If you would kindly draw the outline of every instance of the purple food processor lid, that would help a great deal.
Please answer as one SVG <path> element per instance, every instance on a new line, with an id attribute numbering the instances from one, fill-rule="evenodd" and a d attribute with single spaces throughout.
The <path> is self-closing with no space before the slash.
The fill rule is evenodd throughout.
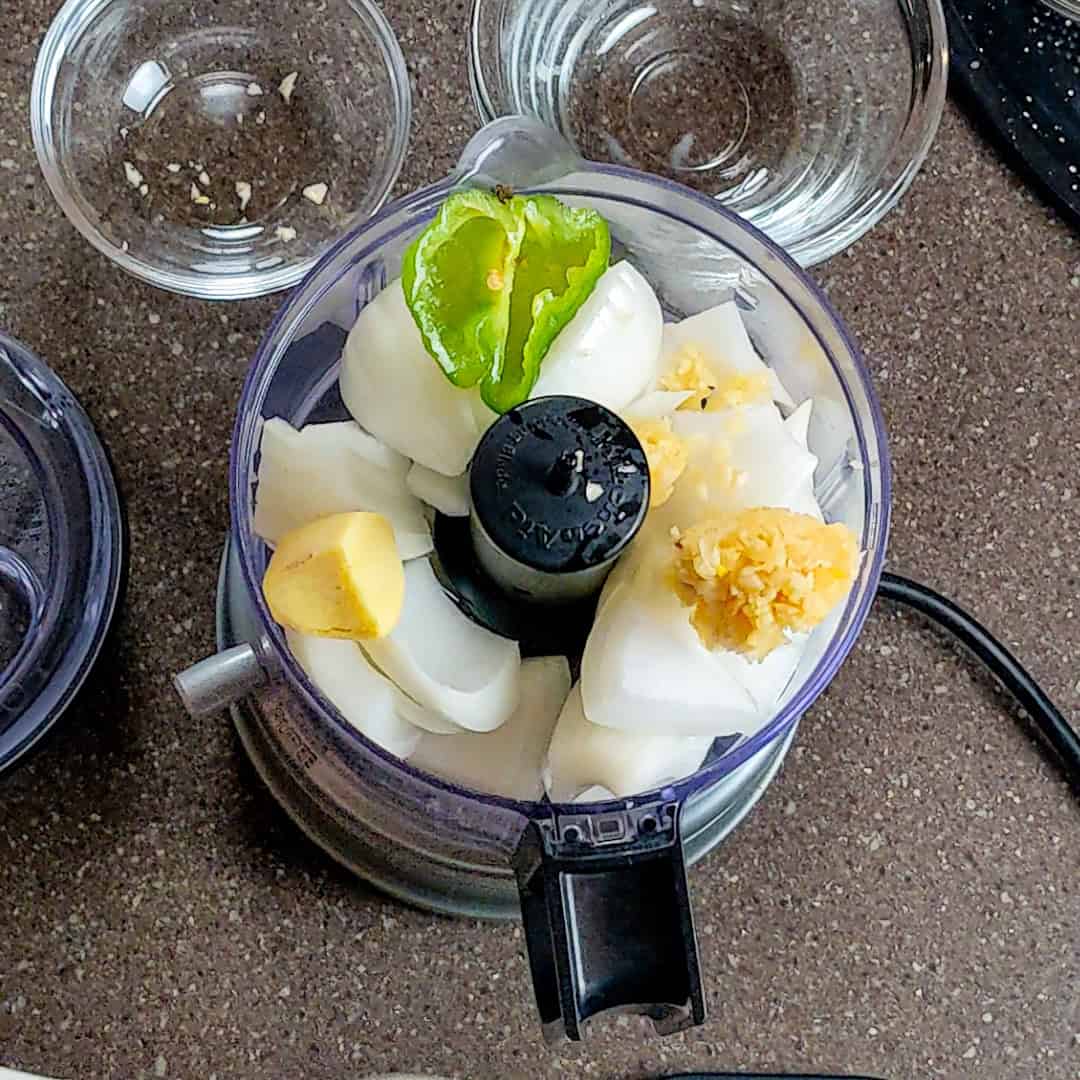
<path id="1" fill-rule="evenodd" d="M 55 723 L 86 678 L 102 646 L 116 606 L 122 578 L 123 521 L 116 488 L 106 454 L 86 414 L 61 380 L 20 343 L 0 332 L 0 774 L 33 747 Z"/>

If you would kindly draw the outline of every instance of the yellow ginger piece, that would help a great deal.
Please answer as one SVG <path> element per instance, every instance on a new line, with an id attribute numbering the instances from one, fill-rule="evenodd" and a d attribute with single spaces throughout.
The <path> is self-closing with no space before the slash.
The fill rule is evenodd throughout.
<path id="1" fill-rule="evenodd" d="M 662 505 L 672 496 L 675 484 L 687 466 L 688 453 L 685 441 L 673 432 L 670 419 L 665 417 L 661 419 L 636 421 L 630 425 L 641 444 L 647 460 L 650 479 L 650 508 Z"/>
<path id="2" fill-rule="evenodd" d="M 352 639 L 382 638 L 392 631 L 400 616 L 404 599 L 404 571 L 390 523 L 380 513 L 352 512 L 328 516 L 290 531 L 281 538 L 263 578 L 263 593 L 275 621 L 288 629 L 317 636 Z"/>
<path id="3" fill-rule="evenodd" d="M 771 399 L 771 388 L 767 372 L 763 371 L 747 374 L 727 370 L 723 364 L 713 361 L 701 347 L 689 344 L 683 346 L 675 355 L 672 369 L 658 380 L 660 389 L 671 391 L 692 391 L 692 395 L 678 407 L 682 410 L 693 411 L 707 410 L 714 411 L 767 401 Z"/>
<path id="4" fill-rule="evenodd" d="M 788 640 L 787 633 L 808 632 L 818 625 L 849 592 L 860 561 L 856 537 L 844 524 L 823 524 L 813 517 L 778 508 L 763 507 L 718 516 L 682 531 L 672 529 L 674 548 L 673 585 L 683 605 L 692 608 L 691 622 L 706 648 L 734 650 L 758 661 Z"/>

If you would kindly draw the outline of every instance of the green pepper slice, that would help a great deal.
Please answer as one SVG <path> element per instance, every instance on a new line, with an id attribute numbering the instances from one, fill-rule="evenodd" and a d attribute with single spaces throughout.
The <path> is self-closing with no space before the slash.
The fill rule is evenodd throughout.
<path id="1" fill-rule="evenodd" d="M 559 331 L 567 324 L 587 298 L 609 263 L 611 238 L 605 221 L 595 210 L 568 207 L 552 195 L 540 195 L 513 199 L 514 207 L 524 222 L 524 233 L 510 285 L 508 334 L 501 363 L 480 386 L 484 402 L 496 412 L 505 412 L 527 399 L 538 377 L 542 361 Z"/>
<path id="2" fill-rule="evenodd" d="M 464 190 L 449 196 L 432 223 L 407 250 L 401 275 L 405 298 L 427 349 L 453 384 L 464 388 L 479 385 L 483 401 L 496 412 L 504 412 L 526 400 L 538 377 L 541 363 L 557 334 L 567 324 L 590 293 L 610 260 L 610 236 L 606 223 L 596 211 L 569 207 L 550 195 L 503 197 L 479 190 Z"/>
<path id="3" fill-rule="evenodd" d="M 409 246 L 403 261 L 402 282 L 406 301 L 428 350 L 451 382 L 462 388 L 472 387 L 502 368 L 509 321 L 509 301 L 516 261 L 525 232 L 525 223 L 519 211 L 493 194 L 478 190 L 463 190 L 446 199 L 430 226 Z"/>

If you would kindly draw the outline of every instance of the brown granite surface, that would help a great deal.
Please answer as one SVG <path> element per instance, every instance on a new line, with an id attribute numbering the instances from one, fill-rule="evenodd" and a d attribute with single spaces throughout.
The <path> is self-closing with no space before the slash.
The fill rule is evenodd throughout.
<path id="1" fill-rule="evenodd" d="M 189 721 L 169 688 L 169 674 L 213 649 L 212 596 L 226 518 L 225 467 L 231 416 L 247 361 L 276 301 L 214 307 L 164 294 L 126 277 L 89 248 L 62 218 L 36 168 L 26 123 L 31 62 L 53 5 L 6 3 L 0 13 L 5 48 L 0 59 L 0 325 L 38 349 L 81 397 L 111 448 L 130 514 L 133 553 L 129 599 L 114 649 L 60 735 L 0 787 L 0 1063 L 67 1078 L 348 1077 L 411 1069 L 479 1080 L 510 1076 L 644 1077 L 681 1069 L 842 1069 L 885 1077 L 1075 1078 L 1080 1075 L 1080 809 L 997 693 L 933 632 L 881 605 L 832 688 L 804 723 L 795 753 L 753 816 L 693 874 L 711 1017 L 703 1029 L 662 1041 L 631 1022 L 605 1024 L 582 1052 L 563 1058 L 541 1049 L 519 933 L 511 926 L 452 921 L 409 910 L 358 886 L 296 835 L 251 777 L 225 719 Z M 1080 244 L 1005 171 L 951 107 L 928 163 L 901 207 L 854 249 L 815 272 L 865 347 L 892 433 L 897 488 L 891 566 L 932 582 L 981 615 L 1016 648 L 1066 711 L 1080 715 L 1080 473 Z M 387 10 L 411 59 L 418 97 L 406 187 L 441 174 L 474 124 L 460 52 L 465 5 L 394 0 Z"/>

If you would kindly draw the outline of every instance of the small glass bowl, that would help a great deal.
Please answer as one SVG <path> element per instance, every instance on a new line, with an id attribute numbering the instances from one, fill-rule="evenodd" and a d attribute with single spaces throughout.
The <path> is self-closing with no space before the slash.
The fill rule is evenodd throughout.
<path id="1" fill-rule="evenodd" d="M 205 299 L 241 299 L 295 285 L 334 240 L 381 207 L 403 164 L 412 102 L 404 58 L 388 23 L 371 0 L 293 0 L 269 5 L 259 0 L 223 0 L 199 5 L 160 0 L 67 0 L 45 36 L 36 64 L 31 99 L 32 134 L 39 162 L 52 192 L 71 221 L 91 243 L 128 272 L 159 287 Z"/>
<path id="2" fill-rule="evenodd" d="M 770 0 L 473 0 L 469 55 L 473 98 L 483 120 L 510 114 L 532 115 L 560 132 L 588 159 L 630 166 L 676 180 L 716 199 L 763 231 L 805 267 L 823 261 L 854 242 L 895 204 L 920 167 L 936 132 L 946 96 L 948 42 L 940 0 L 831 0 L 825 3 Z"/>

